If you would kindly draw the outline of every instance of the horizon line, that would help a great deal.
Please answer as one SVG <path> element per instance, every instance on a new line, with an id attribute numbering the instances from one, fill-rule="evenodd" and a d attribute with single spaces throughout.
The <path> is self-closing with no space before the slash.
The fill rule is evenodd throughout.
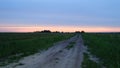
<path id="1" fill-rule="evenodd" d="M 120 27 L 99 27 L 95 26 L 97 27 L 93 26 L 0 26 L 0 32 L 32 32 L 45 30 L 49 30 L 53 32 L 57 31 L 62 32 L 72 32 L 79 31 L 92 32 L 120 32 L 119 28 L 120 30 Z"/>

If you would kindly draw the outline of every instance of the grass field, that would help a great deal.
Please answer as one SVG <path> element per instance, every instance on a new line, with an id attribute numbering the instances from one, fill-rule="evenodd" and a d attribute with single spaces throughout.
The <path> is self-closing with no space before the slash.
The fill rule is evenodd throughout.
<path id="1" fill-rule="evenodd" d="M 98 64 L 95 62 L 89 59 L 90 57 L 89 58 L 88 54 L 84 53 L 84 60 L 83 58 L 84 61 L 82 63 L 82 68 L 103 68 L 99 65 L 101 64 Z"/>
<path id="2" fill-rule="evenodd" d="M 35 53 L 41 50 L 46 49 L 52 46 L 53 44 L 53 43 L 63 40 L 67 39 L 73 36 L 73 34 L 57 33 L 0 33 L 0 62 L 2 62 L 6 59 L 10 59 L 9 62 L 13 62 L 13 60 L 20 59 L 22 57 Z"/>
<path id="3" fill-rule="evenodd" d="M 90 52 L 94 55 L 95 55 L 100 58 L 100 60 L 104 66 L 106 66 L 108 68 L 120 68 L 120 33 L 112 33 L 114 34 L 110 33 L 112 34 L 108 33 L 110 34 L 106 33 L 107 34 L 103 33 L 104 34 L 100 33 L 102 34 L 93 33 L 95 34 L 91 33 L 92 34 L 88 33 L 89 34 L 86 33 L 84 34 L 82 34 L 85 44 L 86 45 L 88 46 Z"/>

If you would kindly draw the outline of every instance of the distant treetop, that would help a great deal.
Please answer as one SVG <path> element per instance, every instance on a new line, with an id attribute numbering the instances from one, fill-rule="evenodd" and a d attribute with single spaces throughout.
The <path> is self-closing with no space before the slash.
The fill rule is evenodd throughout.
<path id="1" fill-rule="evenodd" d="M 81 31 L 81 33 L 85 33 L 85 31 Z"/>
<path id="2" fill-rule="evenodd" d="M 44 30 L 40 32 L 47 33 L 51 33 L 51 31 L 49 30 Z"/>

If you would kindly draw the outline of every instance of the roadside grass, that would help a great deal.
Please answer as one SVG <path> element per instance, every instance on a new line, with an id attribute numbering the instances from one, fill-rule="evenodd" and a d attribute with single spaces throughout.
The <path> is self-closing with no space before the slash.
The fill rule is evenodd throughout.
<path id="1" fill-rule="evenodd" d="M 88 54 L 84 53 L 84 58 L 82 64 L 82 68 L 101 68 L 101 66 L 95 62 L 89 59 L 90 57 L 89 58 Z"/>
<path id="2" fill-rule="evenodd" d="M 35 53 L 41 50 L 48 49 L 50 47 L 56 42 L 67 39 L 73 36 L 75 34 L 60 33 L 0 33 L 0 66 L 3 65 L 5 65 L 9 63 L 14 61 L 14 62 L 18 60 L 22 57 L 30 55 Z M 8 60 L 8 62 L 3 63 L 4 61 Z"/>
<path id="3" fill-rule="evenodd" d="M 100 58 L 101 63 L 102 61 L 103 66 L 107 67 L 108 68 L 120 68 L 120 33 L 108 33 L 110 34 L 106 33 L 107 34 L 103 33 L 86 33 L 82 34 L 84 41 L 85 45 L 87 45 L 89 49 L 90 52 L 94 55 L 95 55 Z"/>

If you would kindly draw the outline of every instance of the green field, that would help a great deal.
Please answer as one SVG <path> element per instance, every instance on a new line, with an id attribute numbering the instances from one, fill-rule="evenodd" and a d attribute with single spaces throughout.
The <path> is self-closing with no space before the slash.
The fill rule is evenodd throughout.
<path id="1" fill-rule="evenodd" d="M 88 54 L 84 53 L 84 58 L 82 64 L 82 68 L 102 68 L 100 64 L 98 64 L 95 62 L 89 59 L 90 57 L 89 58 Z"/>
<path id="2" fill-rule="evenodd" d="M 120 68 L 120 33 L 113 33 L 109 34 L 111 33 L 105 33 L 107 34 L 103 33 L 99 34 L 101 33 L 85 33 L 83 34 L 82 34 L 85 45 L 87 45 L 89 49 L 90 52 L 94 55 L 95 55 L 100 58 L 101 63 L 108 68 Z"/>
<path id="3" fill-rule="evenodd" d="M 53 43 L 63 40 L 67 39 L 73 36 L 73 34 L 61 33 L 0 33 L 0 62 L 2 62 L 6 60 L 7 59 L 9 59 L 9 62 L 13 62 L 13 60 L 20 59 L 20 58 L 28 55 L 33 54 L 41 50 L 47 49 L 53 45 Z"/>

